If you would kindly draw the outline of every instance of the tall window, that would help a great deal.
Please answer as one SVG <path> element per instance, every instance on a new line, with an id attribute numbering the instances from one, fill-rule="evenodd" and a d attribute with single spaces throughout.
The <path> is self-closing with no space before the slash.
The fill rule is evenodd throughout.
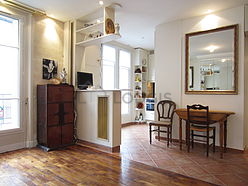
<path id="1" fill-rule="evenodd" d="M 20 68 L 20 55 L 19 32 L 19 20 L 9 17 L 0 14 L 0 131 L 3 130 L 18 128 L 20 127 Z"/>
<path id="2" fill-rule="evenodd" d="M 102 70 L 103 74 L 102 87 L 105 89 L 112 89 L 117 88 L 115 80 L 115 76 L 116 72 L 115 71 L 117 58 L 116 60 L 116 49 L 112 47 L 104 45 L 103 48 L 102 53 L 103 59 L 103 63 Z"/>
<path id="3" fill-rule="evenodd" d="M 131 53 L 128 51 L 121 48 L 115 47 L 113 46 L 103 45 L 102 54 L 103 61 L 102 66 L 102 70 L 103 74 L 102 81 L 103 89 L 121 89 L 122 91 L 122 115 L 128 114 L 130 110 L 130 97 L 131 79 Z"/>

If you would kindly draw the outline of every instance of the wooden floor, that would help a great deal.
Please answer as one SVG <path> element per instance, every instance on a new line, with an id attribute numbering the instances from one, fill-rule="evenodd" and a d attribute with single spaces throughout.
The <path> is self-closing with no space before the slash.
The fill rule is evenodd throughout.
<path id="1" fill-rule="evenodd" d="M 0 185 L 82 185 L 159 185 L 212 185 L 212 184 L 191 178 L 182 175 L 146 165 L 124 158 L 122 159 L 118 157 L 86 147 L 75 145 L 61 150 L 45 152 L 38 148 L 26 149 L 0 154 Z"/>

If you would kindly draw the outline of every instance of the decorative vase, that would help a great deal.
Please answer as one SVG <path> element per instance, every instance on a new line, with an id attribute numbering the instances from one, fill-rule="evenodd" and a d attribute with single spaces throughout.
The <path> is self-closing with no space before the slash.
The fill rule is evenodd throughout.
<path id="1" fill-rule="evenodd" d="M 66 84 L 66 79 L 67 73 L 64 67 L 60 73 L 61 82 L 62 84 Z"/>
<path id="2" fill-rule="evenodd" d="M 119 33 L 120 30 L 120 27 L 118 23 L 115 23 L 115 34 L 120 35 L 120 31 Z"/>

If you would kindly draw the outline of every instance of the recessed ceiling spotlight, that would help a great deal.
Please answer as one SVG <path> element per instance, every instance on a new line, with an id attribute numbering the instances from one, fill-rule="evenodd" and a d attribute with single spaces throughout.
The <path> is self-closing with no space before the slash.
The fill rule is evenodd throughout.
<path id="1" fill-rule="evenodd" d="M 223 63 L 227 61 L 227 59 L 222 59 L 221 62 L 223 62 Z"/>
<path id="2" fill-rule="evenodd" d="M 99 3 L 101 6 L 105 3 L 103 1 L 99 1 Z"/>

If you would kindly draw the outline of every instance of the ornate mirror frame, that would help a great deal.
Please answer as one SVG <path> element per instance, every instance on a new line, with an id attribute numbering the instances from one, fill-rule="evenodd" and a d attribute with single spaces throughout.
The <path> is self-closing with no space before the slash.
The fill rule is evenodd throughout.
<path id="1" fill-rule="evenodd" d="M 234 94 L 238 94 L 238 44 L 239 46 L 238 24 L 234 25 L 232 25 L 218 28 L 209 30 L 196 32 L 192 33 L 189 33 L 185 35 L 185 59 L 186 63 L 185 70 L 185 94 L 230 94 L 228 95 Z M 226 31 L 224 30 L 234 30 L 233 40 L 234 46 L 233 45 L 234 52 L 233 50 L 234 56 L 234 89 L 232 90 L 190 90 L 189 87 L 190 85 L 192 89 L 192 83 L 193 79 L 189 80 L 189 77 L 193 78 L 192 75 L 193 74 L 192 70 L 194 70 L 190 64 L 190 53 L 189 55 L 190 49 L 190 38 L 201 35 L 214 33 L 222 31 Z"/>

